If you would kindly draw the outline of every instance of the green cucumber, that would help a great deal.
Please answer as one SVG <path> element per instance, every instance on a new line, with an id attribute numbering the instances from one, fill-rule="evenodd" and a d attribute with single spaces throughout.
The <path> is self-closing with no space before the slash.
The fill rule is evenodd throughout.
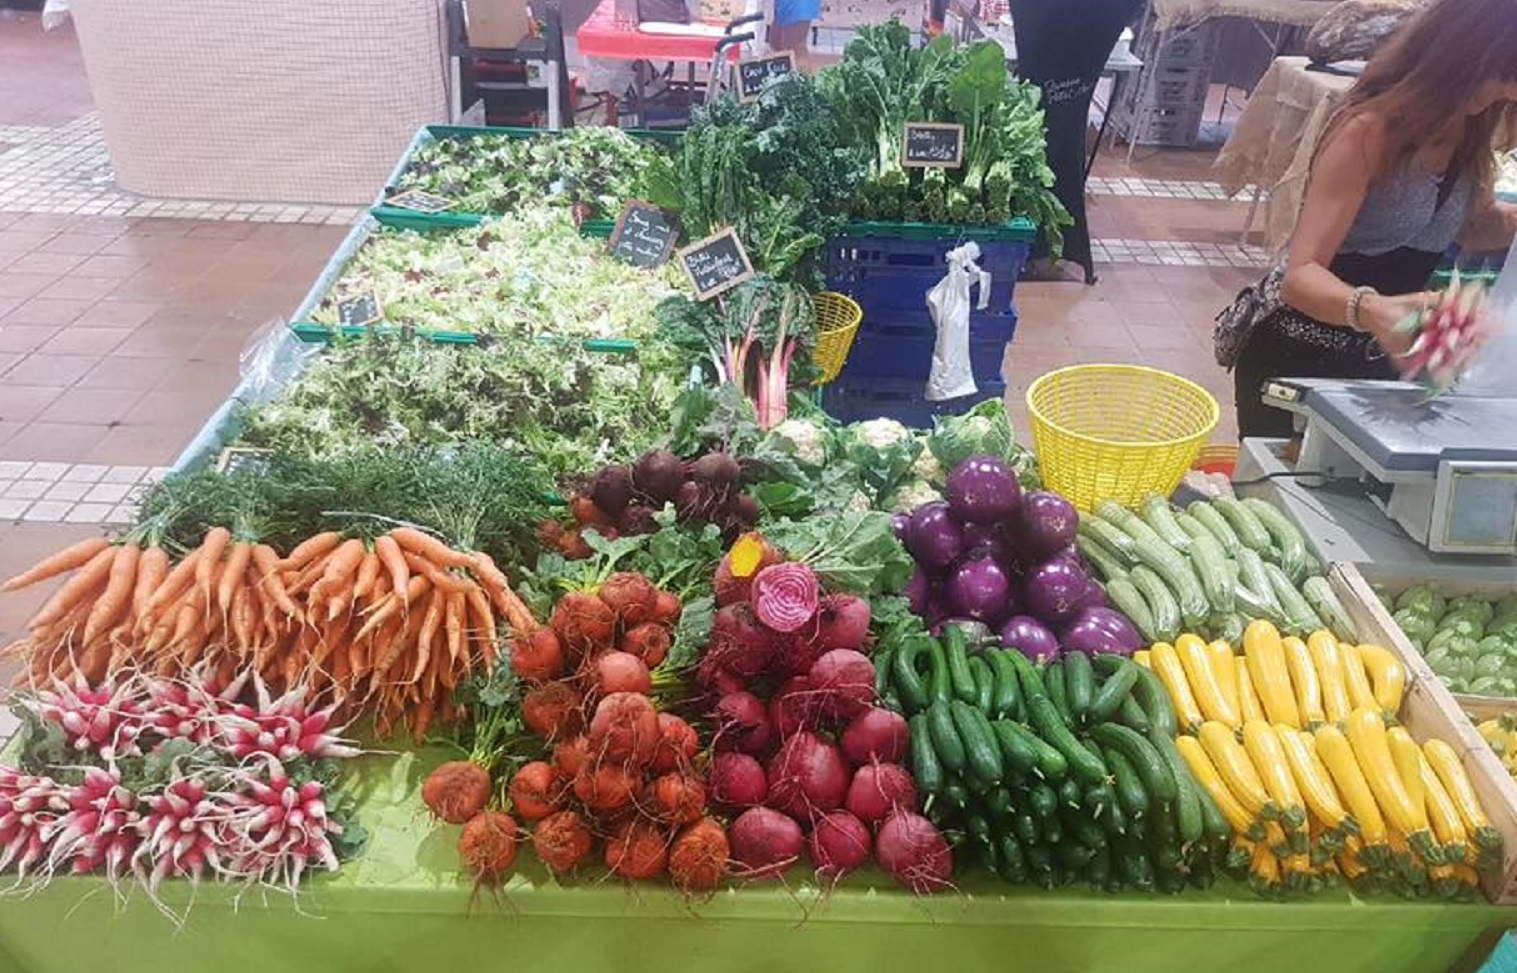
<path id="1" fill-rule="evenodd" d="M 1287 634 L 1297 634 L 1303 637 L 1324 627 L 1311 606 L 1292 582 L 1283 569 L 1272 563 L 1265 563 L 1265 571 L 1269 578 L 1274 595 L 1281 605 L 1283 615 L 1292 631 Z"/>
<path id="2" fill-rule="evenodd" d="M 976 698 L 973 703 L 983 713 L 991 713 L 995 690 L 994 677 L 987 660 L 982 656 L 974 656 L 969 658 L 968 665 L 976 690 Z"/>
<path id="3" fill-rule="evenodd" d="M 994 679 L 994 688 L 990 713 L 997 717 L 1007 716 L 1016 719 L 1021 719 L 1024 714 L 1019 690 L 1017 672 L 1006 650 L 994 649 L 986 651 L 982 657 L 986 659 Z"/>
<path id="4" fill-rule="evenodd" d="M 1112 524 L 1098 517 L 1084 517 L 1079 526 L 1079 533 L 1091 538 L 1118 559 L 1121 564 L 1130 567 L 1139 563 L 1136 553 L 1136 543 L 1130 536 Z"/>
<path id="5" fill-rule="evenodd" d="M 923 679 L 921 668 L 925 663 L 931 672 L 931 649 L 933 641 L 930 637 L 911 637 L 904 640 L 897 649 L 890 667 L 893 678 L 893 687 L 910 714 L 924 710 L 930 701 L 928 685 Z"/>
<path id="6" fill-rule="evenodd" d="M 1155 877 L 1153 868 L 1141 844 L 1135 840 L 1124 843 L 1117 851 L 1115 862 L 1115 870 L 1124 885 L 1140 891 L 1149 892 L 1153 891 L 1155 886 Z"/>
<path id="7" fill-rule="evenodd" d="M 1087 849 L 1104 848 L 1107 844 L 1105 831 L 1085 811 L 1069 808 L 1065 808 L 1059 817 L 1066 837 L 1071 840 L 1066 844 L 1076 844 Z"/>
<path id="8" fill-rule="evenodd" d="M 1161 736 L 1149 736 L 1148 741 L 1166 762 L 1175 783 L 1176 793 L 1173 804 L 1180 839 L 1184 846 L 1200 840 L 1205 832 L 1205 822 L 1199 794 L 1199 786 L 1174 744 L 1173 739 Z"/>
<path id="9" fill-rule="evenodd" d="M 990 725 L 1000 751 L 1005 769 L 1013 775 L 1025 775 L 1041 769 L 1039 762 L 1040 751 L 1034 744 L 1032 735 L 1021 726 L 1008 720 L 995 720 Z"/>
<path id="10" fill-rule="evenodd" d="M 1147 793 L 1143 788 L 1141 781 L 1131 763 L 1116 748 L 1103 748 L 1103 754 L 1113 777 L 1113 787 L 1116 793 L 1119 806 L 1129 821 L 1142 822 L 1147 817 L 1149 801 Z"/>
<path id="11" fill-rule="evenodd" d="M 1071 651 L 1063 654 L 1060 661 L 1064 674 L 1065 691 L 1071 717 L 1077 724 L 1084 722 L 1089 711 L 1094 692 L 1094 681 L 1089 656 L 1080 651 Z"/>
<path id="12" fill-rule="evenodd" d="M 1306 600 L 1337 638 L 1357 644 L 1358 640 L 1357 628 L 1333 590 L 1330 581 L 1320 576 L 1313 576 L 1305 580 L 1301 587 L 1301 591 Z"/>
<path id="13" fill-rule="evenodd" d="M 887 642 L 875 649 L 870 660 L 875 667 L 875 688 L 876 696 L 883 697 L 889 693 L 891 688 L 890 683 L 893 667 L 892 663 L 896 652 L 896 646 Z"/>
<path id="14" fill-rule="evenodd" d="M 1059 804 L 1077 808 L 1083 799 L 1083 793 L 1080 782 L 1071 777 L 1061 781 L 1057 790 Z"/>
<path id="15" fill-rule="evenodd" d="M 952 697 L 967 703 L 975 703 L 978 698 L 977 689 L 968 665 L 967 639 L 962 627 L 952 624 L 945 626 L 943 636 Z"/>
<path id="16" fill-rule="evenodd" d="M 1104 581 L 1108 583 L 1125 576 L 1126 570 L 1120 559 L 1092 536 L 1087 534 L 1077 536 L 1077 546 L 1082 555 L 1094 566 Z"/>
<path id="17" fill-rule="evenodd" d="M 1046 666 L 1043 673 L 1044 695 L 1051 703 L 1065 726 L 1070 728 L 1073 724 L 1068 704 L 1064 669 L 1058 662 L 1054 661 Z"/>
<path id="18" fill-rule="evenodd" d="M 1188 512 L 1217 539 L 1228 557 L 1237 557 L 1238 552 L 1245 547 L 1239 537 L 1225 518 L 1208 501 L 1198 500 L 1189 505 Z"/>
<path id="19" fill-rule="evenodd" d="M 1306 578 L 1308 555 L 1305 539 L 1300 531 L 1278 508 L 1260 498 L 1246 498 L 1240 501 L 1244 509 L 1251 512 L 1267 533 L 1280 553 L 1280 566 L 1295 584 L 1299 584 Z"/>
<path id="20" fill-rule="evenodd" d="M 1041 843 L 1035 838 L 1030 842 L 1023 838 L 1022 843 L 1031 881 L 1040 884 L 1047 884 L 1053 875 L 1053 863 L 1051 851 L 1048 846 Z"/>
<path id="21" fill-rule="evenodd" d="M 1106 678 L 1098 692 L 1093 696 L 1088 711 L 1089 719 L 1095 722 L 1105 722 L 1114 718 L 1124 700 L 1128 698 L 1138 679 L 1136 664 L 1116 656 L 1121 664 L 1114 673 Z"/>
<path id="22" fill-rule="evenodd" d="M 1018 649 L 1006 649 L 1006 659 L 1017 674 L 1018 694 L 1025 710 L 1026 701 L 1034 695 L 1043 695 L 1046 691 L 1041 674 L 1031 660 Z"/>
<path id="23" fill-rule="evenodd" d="M 918 785 L 925 793 L 936 794 L 942 789 L 944 781 L 943 769 L 934 749 L 927 726 L 925 714 L 919 713 L 909 720 L 910 737 L 910 755 L 912 775 Z"/>
<path id="24" fill-rule="evenodd" d="M 1216 538 L 1200 521 L 1190 514 L 1184 511 L 1177 511 L 1174 516 L 1181 529 L 1193 539 L 1202 536 Z"/>
<path id="25" fill-rule="evenodd" d="M 953 723 L 959 739 L 963 745 L 969 770 L 979 781 L 993 785 L 999 783 L 1004 772 L 999 746 L 985 714 L 970 704 L 955 700 L 950 706 Z"/>
<path id="26" fill-rule="evenodd" d="M 1123 754 L 1133 766 L 1151 799 L 1163 803 L 1173 802 L 1178 794 L 1174 775 L 1165 759 L 1148 740 L 1128 727 L 1114 723 L 1105 723 L 1092 728 L 1089 735 L 1102 747 L 1109 747 Z"/>
<path id="27" fill-rule="evenodd" d="M 935 751 L 946 770 L 955 773 L 961 773 L 967 766 L 967 756 L 964 745 L 957 732 L 949 702 L 935 701 L 926 711 L 928 731 Z"/>
<path id="28" fill-rule="evenodd" d="M 1173 547 L 1181 551 L 1186 551 L 1191 546 L 1192 538 L 1179 524 L 1175 517 L 1173 509 L 1166 499 L 1155 494 L 1148 494 L 1142 504 L 1142 518 L 1152 530 Z"/>
<path id="29" fill-rule="evenodd" d="M 1027 798 L 1027 806 L 1039 821 L 1046 821 L 1056 818 L 1058 810 L 1059 800 L 1055 790 L 1049 785 L 1045 783 L 1040 783 L 1028 789 Z"/>
<path id="30" fill-rule="evenodd" d="M 1133 583 L 1126 576 L 1107 580 L 1104 587 L 1108 598 L 1113 606 L 1128 617 L 1138 629 L 1142 637 L 1150 643 L 1167 640 L 1157 627 L 1155 618 L 1149 609 L 1142 595 Z"/>
<path id="31" fill-rule="evenodd" d="M 1189 552 L 1190 559 L 1201 584 L 1212 613 L 1227 614 L 1233 612 L 1235 603 L 1234 582 L 1225 555 L 1220 544 L 1210 536 L 1196 539 Z"/>
<path id="32" fill-rule="evenodd" d="M 1111 888 L 1112 874 L 1111 854 L 1108 848 L 1096 849 L 1086 869 L 1086 877 L 1093 891 L 1105 891 Z"/>
<path id="33" fill-rule="evenodd" d="M 1141 707 L 1151 726 L 1151 731 L 1174 737 L 1178 731 L 1178 723 L 1167 691 L 1157 675 L 1146 667 L 1138 666 L 1139 678 L 1134 688 L 1134 697 Z"/>
<path id="34" fill-rule="evenodd" d="M 926 684 L 929 704 L 934 704 L 940 702 L 945 704 L 954 696 L 949 670 L 946 652 L 942 640 L 930 638 L 929 654 L 930 670 Z"/>
<path id="35" fill-rule="evenodd" d="M 1033 730 L 1048 743 L 1060 751 L 1068 762 L 1071 774 L 1077 779 L 1089 785 L 1105 778 L 1106 772 L 1104 765 L 1071 734 L 1060 713 L 1046 696 L 1038 696 L 1028 700 L 1029 717 Z"/>
<path id="36" fill-rule="evenodd" d="M 1041 830 L 1033 815 L 1024 811 L 1013 816 L 1012 823 L 1013 832 L 1026 851 L 1030 852 L 1034 846 L 1041 846 L 1042 842 Z"/>
<path id="37" fill-rule="evenodd" d="M 999 860 L 999 868 L 998 873 L 1002 879 L 1012 884 L 1025 884 L 1028 879 L 1027 865 L 1021 847 L 1014 836 L 1008 834 L 1001 836 L 998 842 Z"/>
<path id="38" fill-rule="evenodd" d="M 1014 724 L 1014 731 L 1032 746 L 1035 754 L 1034 771 L 1045 780 L 1057 781 L 1065 778 L 1069 769 L 1068 761 L 1062 752 L 1029 729 L 1018 724 Z"/>
<path id="39" fill-rule="evenodd" d="M 1149 733 L 1151 726 L 1150 720 L 1134 694 L 1130 694 L 1121 701 L 1116 717 L 1116 721 L 1128 726 L 1136 731 L 1145 735 Z M 1134 668 L 1140 670 L 1138 677 L 1134 684 L 1134 691 L 1137 687 L 1137 682 L 1141 680 L 1141 667 L 1134 664 Z"/>
<path id="40" fill-rule="evenodd" d="M 1232 528 L 1243 545 L 1263 555 L 1272 551 L 1271 537 L 1251 510 L 1241 504 L 1235 497 L 1217 497 L 1212 502 L 1213 507 L 1217 510 Z"/>
<path id="41" fill-rule="evenodd" d="M 955 808 L 961 811 L 968 807 L 971 795 L 961 779 L 953 777 L 946 780 L 942 788 L 942 794 L 945 800 Z"/>
<path id="42" fill-rule="evenodd" d="M 1155 637 L 1152 641 L 1172 642 L 1180 633 L 1182 621 L 1179 604 L 1170 588 L 1158 574 L 1146 566 L 1138 566 L 1129 575 L 1129 579 L 1142 596 L 1152 620 Z"/>
<path id="43" fill-rule="evenodd" d="M 1210 793 L 1191 777 L 1199 803 L 1203 826 L 1203 837 L 1209 849 L 1216 850 L 1225 849 L 1231 838 L 1231 827 Z"/>
<path id="44" fill-rule="evenodd" d="M 1188 559 L 1179 553 L 1134 514 L 1112 501 L 1103 501 L 1098 508 L 1099 514 L 1135 538 L 1134 554 L 1141 563 L 1158 574 L 1175 596 L 1186 625 L 1193 627 L 1202 625 L 1208 613 L 1208 602 Z"/>

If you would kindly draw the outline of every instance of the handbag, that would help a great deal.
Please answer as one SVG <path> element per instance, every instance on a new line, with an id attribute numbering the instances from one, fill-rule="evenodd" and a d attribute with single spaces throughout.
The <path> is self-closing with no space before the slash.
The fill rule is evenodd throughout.
<path id="1" fill-rule="evenodd" d="M 1213 331 L 1214 355 L 1219 366 L 1229 369 L 1234 367 L 1241 351 L 1257 325 L 1284 306 L 1281 296 L 1284 276 L 1284 267 L 1275 267 L 1258 282 L 1241 290 L 1230 305 L 1217 314 Z"/>

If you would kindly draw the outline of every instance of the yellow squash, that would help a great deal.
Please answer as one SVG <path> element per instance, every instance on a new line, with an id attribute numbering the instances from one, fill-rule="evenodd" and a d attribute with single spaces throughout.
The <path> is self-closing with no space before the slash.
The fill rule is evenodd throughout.
<path id="1" fill-rule="evenodd" d="M 1317 729 L 1314 738 L 1314 749 L 1326 768 L 1345 804 L 1357 823 L 1363 843 L 1368 846 L 1385 845 L 1387 833 L 1383 817 L 1348 740 L 1336 726 L 1327 724 Z"/>
<path id="2" fill-rule="evenodd" d="M 1430 739 L 1423 746 L 1423 751 L 1434 772 L 1452 801 L 1468 833 L 1478 839 L 1482 830 L 1489 832 L 1490 824 L 1470 782 L 1459 757 L 1452 747 L 1442 740 Z"/>
<path id="3" fill-rule="evenodd" d="M 1204 720 L 1189 684 L 1183 665 L 1175 648 L 1169 644 L 1160 642 L 1150 648 L 1150 666 L 1165 687 L 1171 699 L 1178 722 L 1184 730 L 1191 731 Z"/>
<path id="4" fill-rule="evenodd" d="M 1428 826 L 1424 809 L 1414 804 L 1404 785 L 1392 758 L 1383 717 L 1377 706 L 1356 708 L 1346 723 L 1346 735 L 1359 766 L 1379 807 L 1393 827 L 1409 838 L 1427 832 Z"/>
<path id="5" fill-rule="evenodd" d="M 1380 705 L 1373 692 L 1365 669 L 1363 659 L 1356 646 L 1346 643 L 1340 643 L 1340 656 L 1342 660 L 1345 685 L 1347 689 L 1350 704 L 1353 709 L 1367 708 L 1380 710 Z"/>
<path id="6" fill-rule="evenodd" d="M 1282 746 L 1271 725 L 1263 720 L 1251 720 L 1243 724 L 1243 746 L 1268 794 L 1280 811 L 1280 820 L 1287 828 L 1298 830 L 1306 825 L 1306 817 L 1302 796 L 1297 787 Z"/>
<path id="7" fill-rule="evenodd" d="M 1252 678 L 1247 668 L 1246 659 L 1242 656 L 1235 656 L 1234 662 L 1240 707 L 1240 714 L 1244 720 L 1267 718 L 1253 686 Z"/>
<path id="8" fill-rule="evenodd" d="M 1173 649 L 1181 662 L 1185 677 L 1204 719 L 1220 721 L 1235 729 L 1241 726 L 1242 720 L 1236 706 L 1229 701 L 1217 673 L 1212 666 L 1211 657 L 1205 642 L 1193 634 L 1183 634 L 1177 640 Z"/>
<path id="9" fill-rule="evenodd" d="M 1135 663 L 1146 668 L 1151 668 L 1151 661 L 1150 652 L 1146 650 L 1140 650 L 1133 654 L 1132 659 Z"/>
<path id="10" fill-rule="evenodd" d="M 1326 720 L 1336 722 L 1346 719 L 1352 709 L 1344 680 L 1343 662 L 1338 642 L 1330 632 L 1318 631 L 1310 636 L 1307 643 L 1318 676 Z"/>
<path id="11" fill-rule="evenodd" d="M 1424 759 L 1419 746 L 1404 727 L 1396 726 L 1386 730 L 1386 738 L 1395 770 L 1413 805 L 1426 813 L 1426 795 L 1420 772 L 1420 765 Z"/>
<path id="12" fill-rule="evenodd" d="M 1235 654 L 1231 646 L 1223 640 L 1215 640 L 1207 645 L 1207 652 L 1211 667 L 1226 699 L 1231 706 L 1233 711 L 1239 713 L 1242 719 L 1242 712 L 1238 688 L 1238 673 L 1235 663 Z"/>
<path id="13" fill-rule="evenodd" d="M 1398 712 L 1408 679 L 1406 669 L 1390 651 L 1378 645 L 1362 644 L 1357 649 L 1370 680 L 1374 697 L 1384 712 L 1394 714 Z"/>
<path id="14" fill-rule="evenodd" d="M 1258 835 L 1256 824 L 1257 813 L 1250 813 L 1228 787 L 1198 739 L 1188 735 L 1181 735 L 1175 739 L 1176 746 L 1192 774 L 1216 804 L 1236 836 Z"/>
<path id="15" fill-rule="evenodd" d="M 1244 655 L 1253 685 L 1269 722 L 1301 727 L 1301 719 L 1291 685 L 1280 634 L 1270 622 L 1260 620 L 1250 624 L 1244 633 Z"/>
<path id="16" fill-rule="evenodd" d="M 1307 728 L 1312 728 L 1325 721 L 1321 687 L 1308 646 L 1297 637 L 1285 637 L 1282 642 L 1288 674 L 1295 696 L 1300 716 Z"/>
<path id="17" fill-rule="evenodd" d="M 1232 729 L 1220 722 L 1209 721 L 1202 724 L 1198 734 L 1201 745 L 1229 790 L 1253 818 L 1272 818 L 1276 812 L 1261 781 L 1246 752 L 1233 735 Z"/>
<path id="18" fill-rule="evenodd" d="M 1436 839 L 1446 849 L 1446 856 L 1451 860 L 1462 860 L 1464 852 L 1467 848 L 1468 836 L 1457 808 L 1427 759 L 1425 753 L 1419 752 L 1418 771 L 1430 826 Z"/>
<path id="19" fill-rule="evenodd" d="M 1316 819 L 1334 832 L 1342 828 L 1348 816 L 1348 812 L 1341 802 L 1329 776 L 1314 752 L 1309 737 L 1292 728 L 1279 725 L 1275 729 L 1288 765 L 1308 809 Z"/>

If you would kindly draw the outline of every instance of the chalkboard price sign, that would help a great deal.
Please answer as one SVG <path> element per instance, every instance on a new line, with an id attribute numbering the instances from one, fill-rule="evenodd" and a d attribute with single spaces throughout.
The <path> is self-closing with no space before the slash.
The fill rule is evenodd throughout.
<path id="1" fill-rule="evenodd" d="M 963 157 L 964 129 L 962 125 L 946 123 L 909 122 L 904 125 L 902 152 L 903 167 L 926 168 L 934 167 L 956 169 L 962 165 Z"/>
<path id="2" fill-rule="evenodd" d="M 339 323 L 344 326 L 365 326 L 381 320 L 382 312 L 378 298 L 373 292 L 367 292 L 358 296 L 339 302 L 337 310 Z"/>
<path id="3" fill-rule="evenodd" d="M 740 100 L 746 103 L 755 100 L 763 89 L 773 80 L 796 71 L 793 52 L 784 52 L 770 57 L 740 61 L 735 68 L 736 84 Z"/>
<path id="4" fill-rule="evenodd" d="M 390 197 L 385 200 L 386 205 L 397 208 L 406 209 L 429 214 L 442 212 L 454 207 L 454 201 L 444 197 L 418 190 L 409 190 Z"/>
<path id="5" fill-rule="evenodd" d="M 609 238 L 608 252 L 633 266 L 648 268 L 660 266 L 667 261 L 678 236 L 678 226 L 674 218 L 651 204 L 638 200 L 628 200 Z"/>
<path id="6" fill-rule="evenodd" d="M 216 465 L 217 472 L 222 474 L 245 473 L 265 473 L 273 453 L 272 449 L 244 447 L 227 447 L 221 452 Z"/>
<path id="7" fill-rule="evenodd" d="M 754 276 L 752 265 L 741 242 L 732 228 L 728 228 L 678 251 L 683 268 L 695 288 L 697 299 L 703 301 L 717 296 Z"/>

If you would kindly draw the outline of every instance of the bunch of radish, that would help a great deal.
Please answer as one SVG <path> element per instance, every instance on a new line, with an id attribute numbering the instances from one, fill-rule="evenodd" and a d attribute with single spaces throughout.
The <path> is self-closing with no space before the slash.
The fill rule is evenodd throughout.
<path id="1" fill-rule="evenodd" d="M 1416 335 L 1409 349 L 1399 357 L 1398 368 L 1403 379 L 1422 381 L 1439 391 L 1451 388 L 1470 365 L 1486 339 L 1485 289 L 1479 281 L 1462 281 L 1456 268 L 1447 288 L 1432 307 L 1413 314 L 1396 327 L 1399 332 Z"/>
<path id="2" fill-rule="evenodd" d="M 275 699 L 257 677 L 243 676 L 217 691 L 198 678 L 174 681 L 140 676 L 91 688 L 81 682 L 17 695 L 12 704 L 28 716 L 20 767 L 0 767 L 0 871 L 15 872 L 17 889 L 44 884 L 55 874 L 101 873 L 114 885 L 134 879 L 167 914 L 158 892 L 165 879 L 212 880 L 294 890 L 308 869 L 337 870 L 336 840 L 344 828 L 328 814 L 326 786 L 319 780 L 292 776 L 285 761 L 300 766 L 357 755 L 330 723 L 331 709 L 312 709 L 295 690 Z M 48 763 L 30 755 L 54 735 L 60 735 L 71 752 L 67 765 Z M 166 765 L 166 780 L 141 771 L 152 761 Z"/>
<path id="3" fill-rule="evenodd" d="M 847 593 L 824 594 L 813 570 L 801 562 L 788 562 L 758 534 L 745 534 L 723 558 L 716 577 L 718 610 L 696 680 L 706 695 L 713 750 L 709 778 L 713 802 L 735 816 L 729 835 L 735 865 L 752 876 L 776 876 L 805 856 L 824 880 L 833 881 L 875 859 L 903 884 L 920 894 L 947 888 L 952 858 L 946 840 L 919 812 L 919 797 L 914 779 L 904 766 L 909 744 L 909 726 L 899 714 L 877 706 L 876 672 L 869 656 L 869 602 Z"/>
<path id="4" fill-rule="evenodd" d="M 755 526 L 760 512 L 757 502 L 740 488 L 741 468 L 734 456 L 724 452 L 709 452 L 687 463 L 668 450 L 652 450 L 630 466 L 612 464 L 595 473 L 569 501 L 574 524 L 567 528 L 553 520 L 542 525 L 541 538 L 568 558 L 587 558 L 591 552 L 581 533 L 591 527 L 607 538 L 655 533 L 659 528 L 654 515 L 672 503 L 678 523 L 717 524 L 730 539 Z"/>
<path id="5" fill-rule="evenodd" d="M 694 762 L 700 741 L 688 722 L 655 706 L 652 670 L 665 658 L 681 608 L 678 599 L 635 572 L 611 574 L 596 591 L 571 591 L 556 603 L 548 626 L 515 640 L 510 657 L 515 674 L 529 686 L 522 699 L 522 719 L 546 745 L 544 757 L 519 767 L 504 788 L 507 806 L 492 806 L 491 772 L 478 761 L 454 761 L 437 768 L 424 783 L 423 799 L 439 819 L 465 825 L 458 845 L 461 859 L 480 884 L 497 885 L 511 867 L 519 840 L 529 834 L 536 855 L 556 874 L 571 872 L 598 856 L 611 873 L 627 878 L 652 879 L 668 871 L 675 884 L 688 892 L 710 891 L 726 873 L 727 847 L 722 827 L 706 817 L 706 785 Z"/>

